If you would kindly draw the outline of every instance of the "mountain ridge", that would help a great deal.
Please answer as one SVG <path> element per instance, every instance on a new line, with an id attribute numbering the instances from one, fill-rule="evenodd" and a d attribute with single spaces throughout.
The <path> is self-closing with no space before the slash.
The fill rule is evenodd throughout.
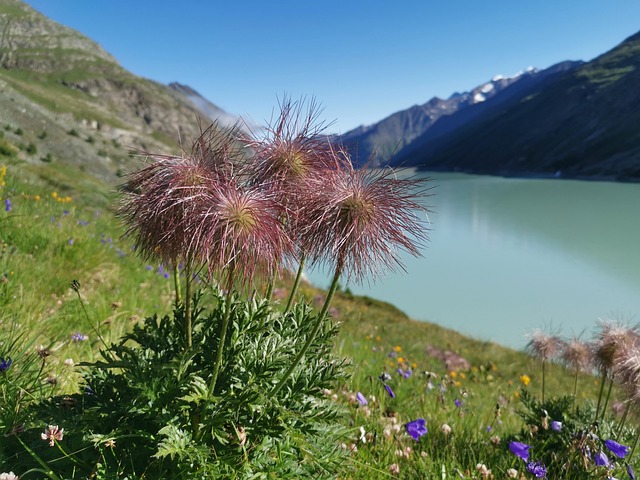
<path id="1" fill-rule="evenodd" d="M 640 33 L 628 38 L 612 49 L 557 78 L 544 87 L 515 98 L 501 110 L 473 121 L 460 130 L 448 134 L 397 157 L 396 162 L 431 170 L 452 170 L 486 174 L 557 177 L 630 181 L 640 181 L 640 133 L 636 127 L 640 122 L 640 93 L 636 87 L 640 82 Z"/>
<path id="2" fill-rule="evenodd" d="M 476 114 L 478 105 L 494 102 L 504 95 L 504 91 L 515 85 L 529 82 L 540 81 L 550 75 L 573 68 L 582 62 L 564 61 L 543 70 L 530 67 L 513 76 L 496 75 L 491 79 L 465 92 L 453 92 L 446 100 L 435 96 L 422 105 L 414 105 L 406 109 L 394 113 L 372 125 L 358 127 L 340 136 L 341 140 L 360 164 L 368 162 L 374 157 L 378 157 L 376 163 L 380 165 L 393 164 L 393 159 L 412 145 L 415 141 L 437 126 L 441 128 L 442 120 L 455 115 L 457 125 L 463 124 Z"/>
<path id="3" fill-rule="evenodd" d="M 0 0 L 0 124 L 5 125 L 4 140 L 15 147 L 17 159 L 28 163 L 36 168 L 44 163 L 78 168 L 113 185 L 123 173 L 139 168 L 139 162 L 131 157 L 131 151 L 180 151 L 179 140 L 199 136 L 199 125 L 206 126 L 224 115 L 226 121 L 219 122 L 222 129 L 233 117 L 209 102 L 195 103 L 189 91 L 173 89 L 169 86 L 137 76 L 126 70 L 107 52 L 91 39 L 68 27 L 59 25 L 20 0 Z"/>

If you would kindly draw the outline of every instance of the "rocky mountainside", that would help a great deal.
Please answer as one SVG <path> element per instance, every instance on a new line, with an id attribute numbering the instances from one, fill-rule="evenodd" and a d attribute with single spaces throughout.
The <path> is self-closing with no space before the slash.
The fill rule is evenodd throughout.
<path id="1" fill-rule="evenodd" d="M 396 164 L 395 159 L 414 144 L 418 138 L 421 142 L 439 136 L 458 128 L 490 110 L 497 107 L 520 92 L 525 92 L 554 76 L 578 66 L 582 62 L 565 62 L 541 71 L 531 67 L 511 77 L 499 75 L 467 92 L 453 94 L 447 100 L 435 97 L 422 105 L 417 105 L 395 113 L 373 125 L 359 127 L 341 136 L 341 141 L 349 150 L 358 163 L 364 163 L 374 157 L 377 164 Z"/>
<path id="2" fill-rule="evenodd" d="M 487 111 L 456 129 L 452 129 L 435 138 L 426 133 L 394 157 L 395 164 L 417 166 L 422 169 L 523 176 L 543 176 L 630 181 L 640 181 L 640 60 L 640 32 L 606 53 L 591 61 L 512 96 L 498 108 Z"/>
<path id="3" fill-rule="evenodd" d="M 114 58 L 97 44 L 78 32 L 54 22 L 19 0 L 0 0 L 0 125 L 2 129 L 5 157 L 14 149 L 19 159 L 33 165 L 48 163 L 76 167 L 98 178 L 112 182 L 122 173 L 139 165 L 130 158 L 131 149 L 166 152 L 169 148 L 177 152 L 179 139 L 198 135 L 198 118 L 205 127 L 219 116 L 221 127 L 231 123 L 233 118 L 207 101 L 194 101 L 193 91 L 187 87 L 174 88 L 135 76 L 121 67 Z M 4 153 L 0 147 L 0 162 Z"/>

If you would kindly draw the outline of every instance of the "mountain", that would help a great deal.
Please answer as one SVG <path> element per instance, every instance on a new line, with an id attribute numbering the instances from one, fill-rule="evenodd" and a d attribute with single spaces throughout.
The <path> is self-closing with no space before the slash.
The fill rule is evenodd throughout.
<path id="1" fill-rule="evenodd" d="M 393 160 L 413 145 L 418 139 L 422 142 L 454 130 L 460 127 L 488 111 L 501 105 L 507 100 L 520 92 L 525 92 L 551 77 L 572 69 L 582 62 L 564 62 L 541 71 L 531 67 L 511 77 L 499 75 L 467 92 L 453 94 L 447 99 L 433 98 L 423 105 L 417 105 L 395 113 L 373 125 L 359 127 L 346 133 L 340 137 L 341 142 L 348 148 L 353 158 L 358 159 L 358 163 L 363 163 L 374 157 L 379 164 L 398 163 Z"/>
<path id="2" fill-rule="evenodd" d="M 441 135 L 435 136 L 427 131 L 394 156 L 393 163 L 433 170 L 460 171 L 475 173 L 526 176 L 548 176 L 587 179 L 601 179 L 627 181 L 640 181 L 640 68 L 640 32 L 630 37 L 608 52 L 587 63 L 550 77 L 545 81 L 512 95 L 497 108 L 490 109 L 454 129 L 445 129 Z M 454 114 L 446 119 L 453 120 Z"/>
<path id="3" fill-rule="evenodd" d="M 196 136 L 199 132 L 198 118 L 204 127 L 218 118 L 220 128 L 234 123 L 234 117 L 213 105 L 188 87 L 177 84 L 169 86 L 139 77 L 121 67 L 113 57 L 93 41 L 76 31 L 54 22 L 19 0 L 0 0 L 0 124 L 3 128 L 0 146 L 0 161 L 10 154 L 34 168 L 45 163 L 53 166 L 77 168 L 90 175 L 113 183 L 120 174 L 139 167 L 130 157 L 131 149 L 166 152 L 179 150 L 178 139 Z"/>

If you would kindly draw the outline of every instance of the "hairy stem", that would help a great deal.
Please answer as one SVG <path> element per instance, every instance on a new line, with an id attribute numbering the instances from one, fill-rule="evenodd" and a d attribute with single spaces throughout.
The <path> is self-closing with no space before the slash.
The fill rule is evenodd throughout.
<path id="1" fill-rule="evenodd" d="M 184 306 L 185 322 L 186 344 L 187 349 L 192 348 L 192 311 L 191 307 L 192 301 L 192 282 L 191 255 L 188 255 L 185 265 L 185 299 Z"/>
<path id="2" fill-rule="evenodd" d="M 545 381 L 546 367 L 545 369 L 546 363 L 546 358 L 543 358 L 542 361 L 542 396 L 541 400 L 544 405 L 545 397 Z"/>
<path id="3" fill-rule="evenodd" d="M 335 273 L 323 307 L 317 318 L 312 330 L 302 348 L 295 358 L 278 383 L 270 393 L 268 397 L 272 398 L 279 392 L 285 383 L 302 359 L 317 335 L 324 321 L 331 302 L 337 288 L 342 268 L 338 267 Z"/>
<path id="4" fill-rule="evenodd" d="M 301 278 L 306 258 L 304 253 L 303 253 L 300 260 L 300 264 L 288 301 L 285 309 L 285 313 L 289 311 L 298 288 Z"/>
<path id="5" fill-rule="evenodd" d="M 179 276 L 179 270 L 177 260 L 174 264 L 173 272 L 174 278 L 175 301 L 176 306 L 180 305 L 182 303 L 181 286 Z"/>
<path id="6" fill-rule="evenodd" d="M 271 301 L 271 299 L 273 292 L 274 284 L 274 280 L 272 279 L 268 282 L 267 287 L 264 296 L 264 297 L 267 301 Z"/>
<path id="7" fill-rule="evenodd" d="M 605 397 L 605 402 L 601 413 L 602 413 L 603 420 L 606 413 L 606 410 L 609 402 L 612 390 L 613 384 L 613 376 L 611 377 L 609 385 L 606 398 Z"/>
<path id="8" fill-rule="evenodd" d="M 223 356 L 223 352 L 229 323 L 231 315 L 232 299 L 233 295 L 232 290 L 234 282 L 234 269 L 232 265 L 229 275 L 229 285 L 225 302 L 225 308 L 216 355 L 212 376 L 208 391 L 208 397 L 212 396 L 215 388 Z"/>
<path id="9" fill-rule="evenodd" d="M 598 401 L 596 410 L 595 419 L 593 420 L 597 422 L 599 415 L 601 403 L 607 376 L 607 370 L 603 370 L 602 373 L 602 377 L 600 389 L 598 397 Z"/>

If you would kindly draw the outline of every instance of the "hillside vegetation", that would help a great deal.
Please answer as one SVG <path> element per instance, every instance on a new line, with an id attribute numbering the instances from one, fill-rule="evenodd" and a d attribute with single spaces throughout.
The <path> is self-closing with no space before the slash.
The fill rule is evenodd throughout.
<path id="1" fill-rule="evenodd" d="M 341 467 L 327 478 L 417 478 L 445 471 L 444 478 L 504 478 L 514 470 L 520 479 L 530 477 L 508 448 L 514 441 L 536 442 L 535 454 L 549 464 L 555 457 L 547 455 L 544 445 L 552 440 L 553 430 L 542 430 L 551 420 L 565 422 L 564 442 L 571 446 L 571 431 L 593 418 L 599 390 L 596 378 L 584 373 L 575 376 L 570 369 L 549 363 L 541 371 L 540 360 L 490 342 L 477 341 L 431 323 L 413 321 L 392 305 L 339 291 L 334 301 L 333 317 L 340 323 L 333 354 L 347 360 L 347 378 L 326 392 L 327 398 L 343 409 L 338 421 L 344 426 L 341 439 L 334 446 L 345 455 Z M 123 228 L 114 217 L 115 196 L 107 187 L 58 172 L 56 179 L 42 180 L 52 173 L 40 168 L 35 176 L 27 164 L 12 156 L 2 167 L 0 234 L 0 306 L 0 358 L 13 358 L 16 376 L 22 362 L 44 347 L 50 352 L 38 373 L 42 401 L 76 391 L 83 383 L 78 365 L 99 359 L 98 350 L 142 323 L 150 313 L 167 314 L 173 309 L 173 272 L 158 263 L 143 262 L 121 236 Z M 305 284 L 299 293 L 304 301 L 319 307 L 327 293 Z M 32 418 L 21 427 L 36 435 L 48 424 L 61 423 L 52 411 L 52 418 Z M 424 418 L 429 432 L 416 441 L 405 430 L 405 425 L 418 418 Z M 602 433 L 609 434 L 626 423 L 619 419 L 602 421 Z M 290 281 L 284 277 L 273 295 L 285 299 Z M 50 448 L 44 441 L 35 453 L 46 460 Z M 624 429 L 618 440 L 633 438 L 634 430 Z M 17 471 L 21 466 L 11 459 L 3 468 Z M 561 478 L 586 478 L 582 469 Z M 590 478 L 600 478 L 601 467 L 591 467 Z M 9 434 L 15 426 L 5 419 L 2 428 Z M 74 279 L 80 283 L 79 295 L 69 286 Z M 580 405 L 579 417 L 572 417 L 572 406 Z M 538 403 L 546 388 L 547 403 Z M 609 408 L 620 403 L 611 397 Z M 8 149 L 18 149 L 5 140 Z"/>

